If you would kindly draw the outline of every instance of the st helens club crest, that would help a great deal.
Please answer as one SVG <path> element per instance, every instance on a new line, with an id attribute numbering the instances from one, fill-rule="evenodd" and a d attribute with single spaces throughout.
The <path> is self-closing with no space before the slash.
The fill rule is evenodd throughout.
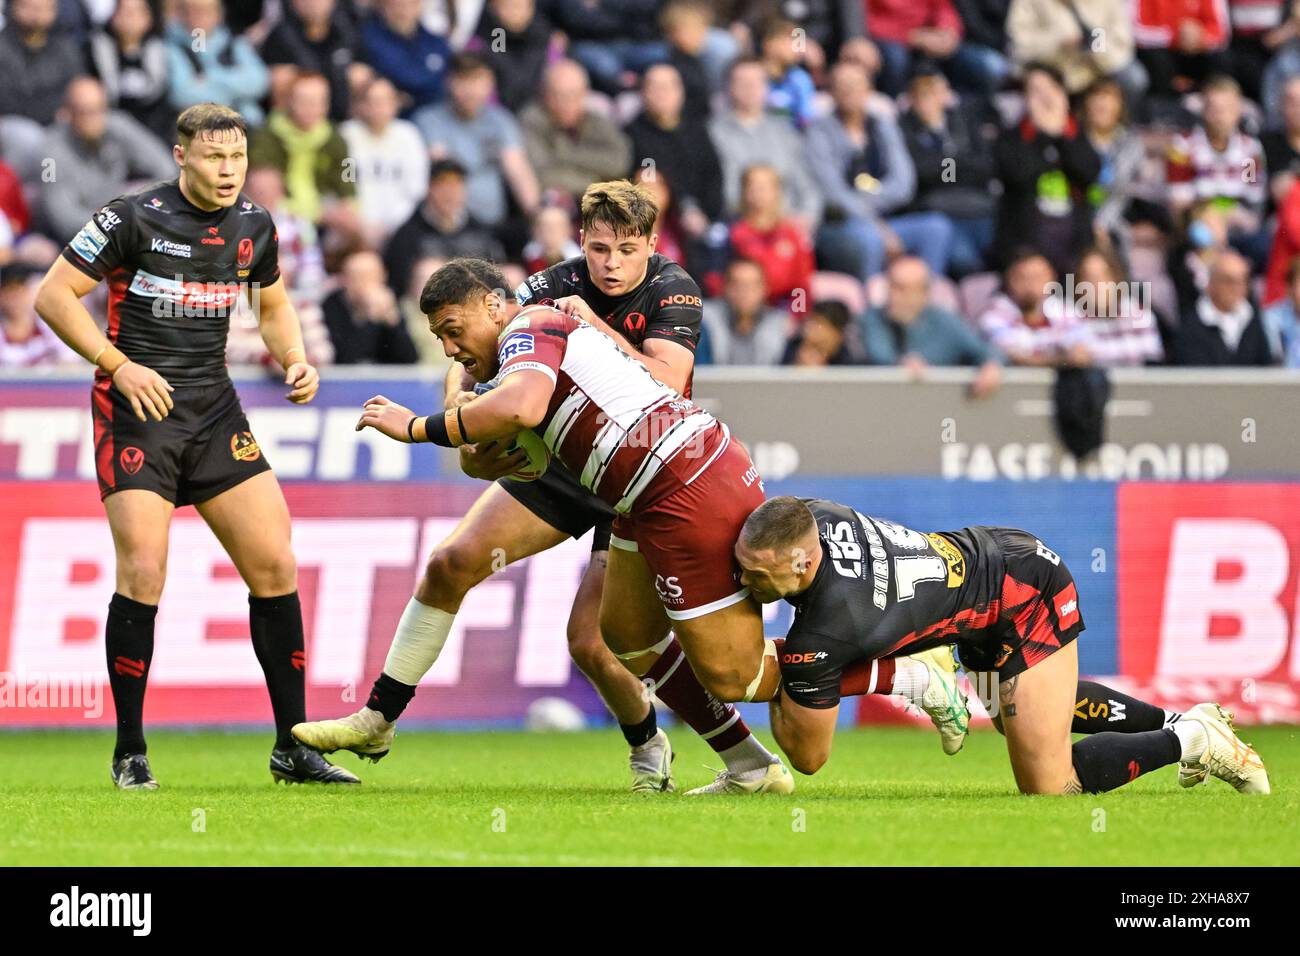
<path id="1" fill-rule="evenodd" d="M 237 249 L 237 268 L 245 268 L 249 266 L 253 258 L 253 242 L 251 238 L 244 238 L 239 241 Z"/>
<path id="2" fill-rule="evenodd" d="M 134 476 L 138 473 L 144 464 L 145 454 L 140 448 L 133 446 L 128 446 L 120 452 L 119 460 L 122 470 L 128 475 Z"/>

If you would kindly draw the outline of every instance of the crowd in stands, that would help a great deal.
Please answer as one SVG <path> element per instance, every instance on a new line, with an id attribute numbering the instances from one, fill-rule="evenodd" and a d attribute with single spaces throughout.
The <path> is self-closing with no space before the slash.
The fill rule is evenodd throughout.
<path id="1" fill-rule="evenodd" d="M 0 35 L 0 367 L 77 361 L 32 312 L 33 288 L 58 251 L 110 197 L 177 173 L 171 153 L 177 111 L 207 100 L 237 108 L 251 125 L 246 195 L 272 212 L 279 230 L 282 274 L 301 315 L 310 359 L 319 364 L 445 362 L 416 305 L 424 279 L 447 258 L 469 254 L 504 262 L 511 282 L 577 253 L 576 202 L 591 182 L 627 177 L 645 184 L 661 203 L 657 250 L 684 265 L 705 292 L 700 365 L 899 365 L 921 378 L 929 366 L 973 366 L 976 394 L 996 389 L 1003 366 L 1300 366 L 1300 0 L 460 0 L 64 0 L 5 0 Z M 246 309 L 232 318 L 231 362 L 265 361 L 254 318 Z"/>

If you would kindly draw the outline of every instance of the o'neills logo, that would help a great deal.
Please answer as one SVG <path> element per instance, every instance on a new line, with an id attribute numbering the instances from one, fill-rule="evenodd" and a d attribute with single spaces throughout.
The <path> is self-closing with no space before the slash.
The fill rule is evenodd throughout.
<path id="1" fill-rule="evenodd" d="M 201 244 L 214 245 L 225 245 L 225 240 L 219 234 L 219 227 L 208 227 L 209 234 L 201 239 Z"/>
<path id="2" fill-rule="evenodd" d="M 239 241 L 237 248 L 237 267 L 242 269 L 250 265 L 253 258 L 253 242 L 251 238 L 244 238 Z"/>
<path id="3" fill-rule="evenodd" d="M 231 438 L 231 451 L 234 460 L 251 462 L 260 459 L 260 447 L 250 432 L 244 431 L 233 434 Z"/>

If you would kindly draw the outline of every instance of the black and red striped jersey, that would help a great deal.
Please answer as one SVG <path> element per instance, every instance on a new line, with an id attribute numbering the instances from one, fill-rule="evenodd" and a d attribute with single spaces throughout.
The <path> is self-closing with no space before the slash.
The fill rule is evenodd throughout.
<path id="1" fill-rule="evenodd" d="M 694 480 L 726 447 L 731 438 L 726 426 L 655 378 L 603 331 L 547 305 L 525 308 L 502 332 L 498 341 L 499 381 L 526 369 L 547 374 L 555 384 L 545 419 L 533 429 L 581 484 L 623 515 L 651 503 Z"/>
<path id="2" fill-rule="evenodd" d="M 796 610 L 782 653 L 783 692 L 805 707 L 826 708 L 839 702 L 841 671 L 857 661 L 910 654 L 941 644 L 952 644 L 991 631 L 998 619 L 1004 571 L 1001 550 L 983 526 L 952 531 L 922 533 L 825 499 L 804 499 L 817 520 L 823 558 L 809 588 L 788 600 Z"/>
<path id="3" fill-rule="evenodd" d="M 100 209 L 62 251 L 63 257 L 86 275 L 109 282 L 108 338 L 133 361 L 152 368 L 174 385 L 212 385 L 228 379 L 225 357 L 230 315 L 243 291 L 273 284 L 279 277 L 277 231 L 269 213 L 241 193 L 233 205 L 214 211 L 201 210 L 184 197 L 177 180 L 170 180 L 118 197 Z"/>

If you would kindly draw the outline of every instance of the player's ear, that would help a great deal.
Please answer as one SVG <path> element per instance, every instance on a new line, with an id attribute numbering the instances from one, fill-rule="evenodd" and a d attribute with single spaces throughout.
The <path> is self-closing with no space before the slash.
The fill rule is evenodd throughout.
<path id="1" fill-rule="evenodd" d="M 650 256 L 655 253 L 657 245 L 657 241 L 659 237 L 658 233 L 652 233 L 648 241 L 648 249 Z"/>
<path id="2" fill-rule="evenodd" d="M 185 165 L 185 147 L 179 144 L 173 144 L 173 157 L 179 168 Z"/>

